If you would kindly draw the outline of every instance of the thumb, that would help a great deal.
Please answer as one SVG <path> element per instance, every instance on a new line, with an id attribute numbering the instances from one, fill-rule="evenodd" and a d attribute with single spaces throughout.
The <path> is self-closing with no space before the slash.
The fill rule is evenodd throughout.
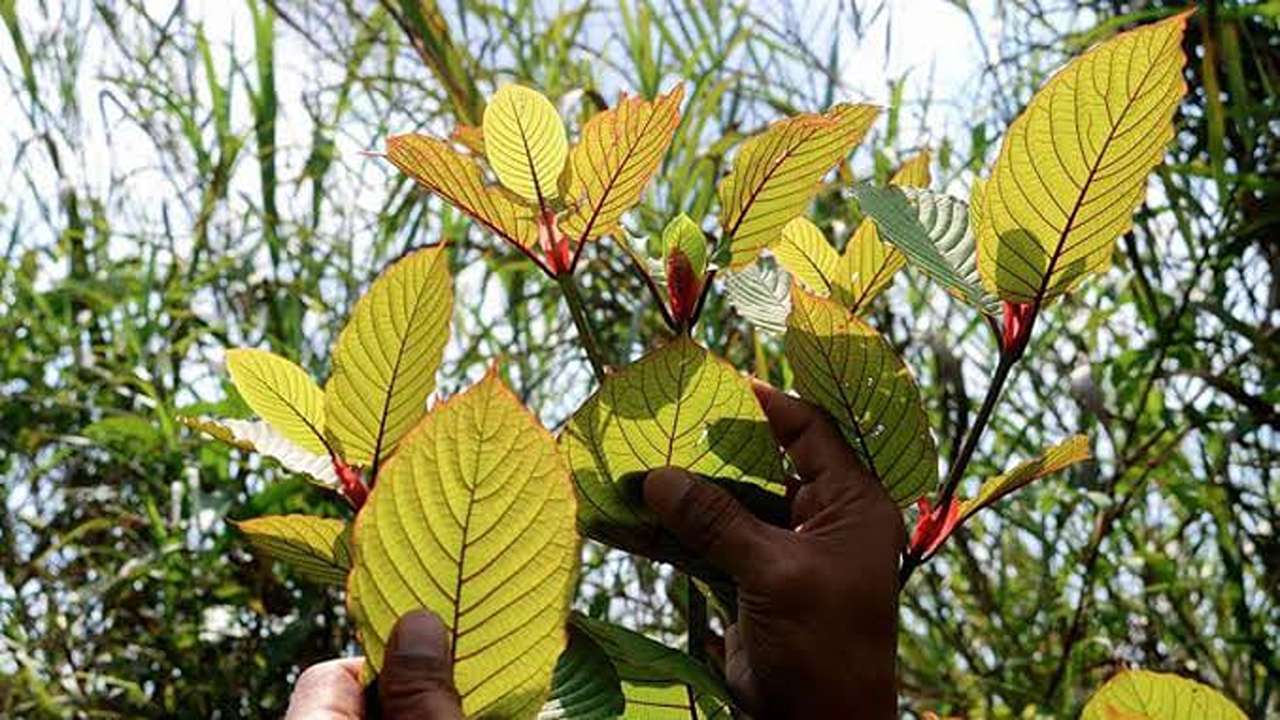
<path id="1" fill-rule="evenodd" d="M 684 469 L 669 467 L 654 470 L 646 477 L 643 490 L 645 503 L 665 526 L 691 551 L 703 557 L 741 583 L 770 564 L 764 559 L 773 549 L 772 537 L 777 530 L 758 519 L 737 502 L 726 490 L 698 479 Z"/>
<path id="2" fill-rule="evenodd" d="M 382 716 L 388 720 L 415 718 L 429 720 L 460 720 L 464 718 L 458 693 L 453 683 L 451 654 L 446 629 L 438 616 L 429 611 L 420 610 L 403 615 L 393 628 L 384 656 L 384 666 L 379 678 L 379 697 L 382 708 Z"/>

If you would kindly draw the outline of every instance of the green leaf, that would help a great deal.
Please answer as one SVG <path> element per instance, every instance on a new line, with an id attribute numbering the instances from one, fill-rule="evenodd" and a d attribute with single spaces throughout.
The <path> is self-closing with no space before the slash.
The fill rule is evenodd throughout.
<path id="1" fill-rule="evenodd" d="M 708 254 L 706 237 L 701 228 L 684 213 L 681 213 L 668 224 L 663 233 L 664 255 L 669 258 L 677 251 L 686 258 L 696 278 L 700 281 L 704 276 L 707 268 Z"/>
<path id="2" fill-rule="evenodd" d="M 246 536 L 256 552 L 290 566 L 303 577 L 317 583 L 342 586 L 345 582 L 351 565 L 350 542 L 347 523 L 342 520 L 303 515 L 276 515 L 260 517 L 233 523 Z"/>
<path id="3" fill-rule="evenodd" d="M 859 185 L 853 191 L 862 209 L 874 221 L 885 240 L 899 249 L 904 256 L 959 299 L 988 314 L 998 314 L 999 301 L 984 290 L 977 272 L 974 235 L 971 229 L 969 208 L 964 202 L 941 193 L 917 189 Z"/>
<path id="4" fill-rule="evenodd" d="M 1205 685 L 1171 674 L 1158 673 L 1142 670 L 1121 671 L 1094 694 L 1084 708 L 1080 720 L 1199 720 L 1212 718 L 1216 720 L 1245 720 L 1245 714 L 1221 693 Z"/>
<path id="5" fill-rule="evenodd" d="M 597 392 L 573 416 L 559 439 L 571 466 L 580 498 L 580 522 L 589 534 L 622 527 L 655 526 L 654 518 L 621 485 L 622 477 L 671 464 L 709 476 L 748 483 L 780 493 L 782 472 L 778 450 L 749 382 L 724 361 L 715 357 L 687 337 L 681 337 L 606 378 Z"/>
<path id="6" fill-rule="evenodd" d="M 983 508 L 991 505 L 1007 495 L 1036 480 L 1065 469 L 1091 457 L 1088 439 L 1082 435 L 1075 435 L 1031 460 L 1025 461 L 1006 473 L 989 479 L 983 483 L 976 495 L 960 504 L 959 519 L 961 523 Z"/>
<path id="7" fill-rule="evenodd" d="M 545 201 L 557 197 L 559 191 L 557 183 L 566 161 L 568 150 L 564 125 L 553 104 L 542 93 L 517 85 L 510 84 L 501 87 L 484 110 L 483 131 L 486 156 L 501 184 L 526 201 L 545 207 Z"/>
<path id="8" fill-rule="evenodd" d="M 340 488 L 340 481 L 336 473 L 331 456 L 327 453 L 315 453 L 300 446 L 290 440 L 265 421 L 252 421 L 179 416 L 178 421 L 191 429 L 203 432 L 226 444 L 244 451 L 256 452 L 272 459 L 291 472 L 307 475 L 313 482 L 330 489 Z"/>
<path id="9" fill-rule="evenodd" d="M 782 229 L 779 241 L 770 246 L 770 250 L 780 265 L 807 287 L 812 292 L 826 296 L 830 295 L 838 280 L 836 276 L 841 257 L 816 225 L 805 217 L 797 217 L 788 222 Z"/>
<path id="10" fill-rule="evenodd" d="M 570 622 L 593 639 L 613 663 L 627 698 L 626 718 L 650 718 L 646 706 L 670 707 L 677 702 L 685 711 L 669 717 L 710 718 L 730 718 L 733 706 L 727 687 L 703 665 L 689 655 L 654 641 L 634 631 L 574 613 Z M 689 705 L 696 705 L 696 712 Z"/>
<path id="11" fill-rule="evenodd" d="M 1085 274 L 1103 272 L 1110 266 L 1115 239 L 1132 227 L 1132 213 L 1144 200 L 1149 172 L 1160 163 L 1175 133 L 1171 119 L 1186 90 L 1183 74 L 1185 60 L 1181 44 L 1189 12 L 1121 34 L 1070 62 L 1034 95 L 1023 113 L 1009 127 L 987 185 L 978 236 L 979 268 L 985 286 L 1006 302 L 1040 305 L 1072 289 Z"/>
<path id="12" fill-rule="evenodd" d="M 443 249 L 438 246 L 415 251 L 399 260 L 374 281 L 366 294 L 358 301 L 348 323 L 341 332 L 333 356 L 334 371 L 325 388 L 326 432 L 337 440 L 344 460 L 357 465 L 379 462 L 392 452 L 398 441 L 422 415 L 428 397 L 435 387 L 435 377 L 448 338 L 452 309 L 452 286 Z"/>
<path id="13" fill-rule="evenodd" d="M 438 195 L 505 241 L 524 247 L 531 247 L 537 240 L 537 212 L 506 189 L 485 184 L 480 166 L 474 159 L 462 155 L 443 141 L 423 135 L 399 135 L 387 139 L 386 152 L 388 160 L 427 190 Z"/>
<path id="14" fill-rule="evenodd" d="M 740 270 L 724 273 L 726 297 L 736 312 L 750 323 L 759 331 L 769 335 L 784 335 L 791 308 L 790 292 L 791 286 L 791 276 L 779 268 L 772 258 L 762 258 Z"/>
<path id="15" fill-rule="evenodd" d="M 794 373 L 794 386 L 801 396 L 831 413 L 849 442 L 885 486 L 890 496 L 901 505 L 908 505 L 938 484 L 937 453 L 919 391 L 906 366 L 887 342 L 873 328 L 836 303 L 793 288 L 792 305 L 784 351 Z"/>
<path id="16" fill-rule="evenodd" d="M 371 670 L 381 669 L 385 645 L 395 621 L 405 613 L 425 607 L 439 615 L 450 632 L 455 682 L 467 716 L 523 717 L 533 715 L 546 699 L 553 669 L 566 642 L 564 626 L 576 576 L 579 544 L 574 525 L 575 505 L 569 472 L 550 435 L 492 371 L 480 383 L 434 408 L 403 440 L 356 519 L 354 533 L 355 561 L 348 586 L 348 605 L 359 630 Z"/>
<path id="17" fill-rule="evenodd" d="M 571 623 L 568 628 L 569 644 L 559 657 L 552 676 L 551 696 L 538 714 L 538 720 L 607 720 L 621 716 L 626 702 L 617 673 L 610 659 L 591 636 Z"/>
<path id="18" fill-rule="evenodd" d="M 328 452 L 323 433 L 325 422 L 324 393 L 306 371 L 284 358 L 267 351 L 252 349 L 231 349 L 226 351 L 226 364 L 237 390 L 253 411 L 291 442 L 311 453 L 324 454 Z"/>
<path id="19" fill-rule="evenodd" d="M 683 84 L 649 102 L 640 97 L 622 98 L 616 107 L 596 114 L 583 125 L 580 141 L 569 151 L 569 169 L 564 198 L 570 206 L 560 220 L 560 230 L 577 240 L 584 241 L 617 231 L 623 214 L 638 203 L 649 180 L 661 164 L 680 121 L 679 107 L 684 95 Z"/>
<path id="20" fill-rule="evenodd" d="M 880 109 L 874 106 L 841 104 L 823 114 L 803 114 L 774 123 L 766 130 L 743 143 L 730 172 L 719 185 L 722 227 L 732 252 L 731 269 L 740 269 L 754 260 L 761 250 L 775 241 L 782 227 L 803 212 L 819 189 L 822 178 L 859 143 L 876 119 Z"/>

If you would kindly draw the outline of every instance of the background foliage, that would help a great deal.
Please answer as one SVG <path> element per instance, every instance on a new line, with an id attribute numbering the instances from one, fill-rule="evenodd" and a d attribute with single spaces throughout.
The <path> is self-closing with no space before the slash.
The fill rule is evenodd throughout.
<path id="1" fill-rule="evenodd" d="M 696 220 L 711 209 L 724 158 L 744 136 L 789 110 L 817 110 L 853 94 L 841 53 L 909 19 L 900 6 L 865 1 L 803 13 L 798 7 L 640 0 L 618 4 L 251 0 L 228 7 L 116 0 L 0 3 L 5 94 L 0 162 L 0 454 L 0 715 L 278 716 L 300 666 L 354 649 L 338 596 L 254 559 L 226 519 L 295 511 L 337 515 L 343 509 L 297 480 L 199 438 L 173 421 L 179 411 L 244 412 L 221 374 L 221 346 L 261 346 L 292 357 L 317 374 L 353 301 L 381 266 L 410 246 L 449 238 L 460 299 L 441 384 L 450 393 L 480 377 L 490 358 L 505 355 L 513 388 L 555 429 L 591 388 L 590 372 L 555 290 L 523 260 L 415 189 L 387 163 L 360 155 L 394 133 L 478 123 L 484 99 L 504 77 L 540 88 L 577 124 L 627 89 L 650 97 L 685 78 L 687 115 L 646 207 L 627 222 L 632 234 L 657 240 L 666 220 L 683 210 Z M 1077 430 L 1089 434 L 1097 462 L 1027 490 L 961 531 L 903 594 L 902 681 L 906 708 L 982 716 L 1071 715 L 1113 670 L 1128 663 L 1185 674 L 1222 689 L 1252 717 L 1280 710 L 1280 507 L 1279 179 L 1280 9 L 1275 2 L 1205 2 L 1189 26 L 1189 95 L 1177 118 L 1180 130 L 1110 274 L 1052 309 L 979 452 L 974 474 L 991 474 Z M 1167 15 L 1181 2 L 933 3 L 930 11 L 974 46 L 973 91 L 945 127 L 922 127 L 936 98 L 899 78 L 874 99 L 891 105 L 852 169 L 883 182 L 898 163 L 926 146 L 934 151 L 934 187 L 963 190 L 994 153 L 1000 131 L 1061 59 L 1134 22 Z M 920 378 L 944 458 L 950 458 L 995 357 L 983 327 L 913 274 L 902 273 L 871 313 Z M 682 634 L 683 615 L 662 569 L 591 545 L 578 606 L 671 640 Z M 636 358 L 662 323 L 615 243 L 604 242 L 587 252 L 588 304 L 615 360 Z M 782 384 L 788 375 L 777 341 L 757 336 L 715 295 L 703 321 L 704 340 L 737 363 Z M 816 203 L 819 222 L 843 238 L 859 216 L 847 192 L 831 187 Z"/>

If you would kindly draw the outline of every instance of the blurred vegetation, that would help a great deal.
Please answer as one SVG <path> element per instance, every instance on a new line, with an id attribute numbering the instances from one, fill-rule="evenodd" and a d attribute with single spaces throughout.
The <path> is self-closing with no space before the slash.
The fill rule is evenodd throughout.
<path id="1" fill-rule="evenodd" d="M 685 119 L 649 201 L 627 224 L 637 238 L 651 238 L 679 210 L 698 218 L 712 209 L 724 159 L 741 138 L 788 111 L 820 109 L 851 94 L 841 47 L 911 19 L 887 3 L 859 2 L 819 10 L 684 0 L 589 3 L 246 0 L 197 13 L 186 5 L 118 0 L 55 3 L 0 0 L 5 100 L 0 224 L 0 716 L 279 716 L 300 667 L 354 649 L 339 596 L 254 560 L 226 520 L 288 510 L 340 515 L 345 509 L 295 479 L 196 437 L 173 421 L 178 412 L 244 413 L 218 366 L 225 345 L 268 346 L 324 376 L 323 358 L 353 299 L 384 264 L 410 246 L 450 239 L 461 298 L 441 387 L 454 392 L 501 355 L 514 387 L 553 429 L 591 389 L 591 376 L 555 290 L 526 263 L 361 150 L 377 151 L 388 134 L 475 123 L 495 83 L 511 77 L 540 88 L 578 123 L 626 90 L 650 96 L 681 79 L 688 83 Z M 1280 9 L 1275 2 L 1205 2 L 1189 28 L 1188 98 L 1178 117 L 1180 131 L 1110 275 L 1053 309 L 978 456 L 975 475 L 993 473 L 1078 429 L 1091 436 L 1096 463 L 1031 488 L 964 530 L 905 589 L 901 655 L 903 702 L 908 711 L 992 716 L 1070 716 L 1114 669 L 1130 664 L 1185 674 L 1220 688 L 1254 718 L 1280 712 L 1280 345 L 1275 334 L 1280 315 Z M 1062 58 L 1132 23 L 1166 15 L 1183 3 L 1009 0 L 973 7 L 957 0 L 936 18 L 971 36 L 979 62 L 957 127 L 920 129 L 935 98 L 891 83 L 887 116 L 855 159 L 851 175 L 884 179 L 900 160 L 926 145 L 935 152 L 934 185 L 962 194 L 996 151 L 1001 130 Z M 924 388 L 944 456 L 949 458 L 995 359 L 983 325 L 912 273 L 901 273 L 872 319 L 900 347 Z M 670 639 L 684 628 L 669 572 L 589 545 L 580 606 Z M 615 241 L 588 250 L 587 301 L 616 362 L 634 357 L 659 337 L 660 320 Z M 702 339 L 738 364 L 783 384 L 788 376 L 776 340 L 758 336 L 713 296 Z M 833 185 L 817 202 L 818 218 L 842 239 L 859 215 L 847 193 Z"/>

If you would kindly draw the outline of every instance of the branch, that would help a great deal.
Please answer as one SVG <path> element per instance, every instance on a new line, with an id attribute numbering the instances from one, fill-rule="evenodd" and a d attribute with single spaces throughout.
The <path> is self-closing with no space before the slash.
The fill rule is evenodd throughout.
<path id="1" fill-rule="evenodd" d="M 580 341 L 592 366 L 594 375 L 599 382 L 603 382 L 606 375 L 607 363 L 597 343 L 580 294 L 571 274 L 563 273 L 556 277 L 578 333 Z"/>

